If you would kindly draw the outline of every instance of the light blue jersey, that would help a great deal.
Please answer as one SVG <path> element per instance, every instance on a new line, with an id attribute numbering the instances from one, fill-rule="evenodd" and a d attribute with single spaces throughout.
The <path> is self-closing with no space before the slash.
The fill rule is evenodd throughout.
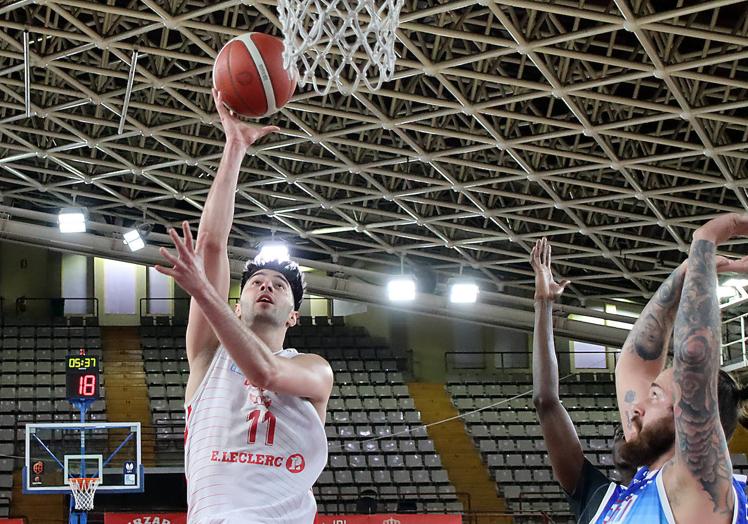
<path id="1" fill-rule="evenodd" d="M 601 505 L 590 524 L 625 524 L 636 523 L 659 524 L 676 524 L 670 506 L 665 489 L 661 469 L 652 471 L 645 467 L 641 467 L 637 472 L 628 487 L 611 483 Z M 748 504 L 745 491 L 747 478 L 743 475 L 733 475 L 733 488 L 736 503 L 734 507 L 732 524 L 744 524 L 748 523 L 746 516 Z"/>

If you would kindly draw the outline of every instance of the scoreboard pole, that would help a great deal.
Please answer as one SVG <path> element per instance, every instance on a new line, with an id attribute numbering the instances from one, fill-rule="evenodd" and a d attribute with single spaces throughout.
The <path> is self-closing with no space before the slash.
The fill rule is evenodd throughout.
<path id="1" fill-rule="evenodd" d="M 79 352 L 79 357 L 68 356 L 66 360 L 66 392 L 67 399 L 79 412 L 79 419 L 81 423 L 86 423 L 86 414 L 92 403 L 99 399 L 100 385 L 99 363 L 97 357 L 86 357 L 85 349 L 81 348 Z M 87 524 L 87 511 L 75 511 L 74 497 L 70 495 L 70 522 L 77 524 Z M 85 431 L 80 431 L 80 453 L 81 457 L 80 472 L 81 478 L 86 478 L 86 450 Z M 91 377 L 93 381 L 93 388 L 88 388 Z M 99 471 L 99 475 L 103 477 L 103 471 Z"/>

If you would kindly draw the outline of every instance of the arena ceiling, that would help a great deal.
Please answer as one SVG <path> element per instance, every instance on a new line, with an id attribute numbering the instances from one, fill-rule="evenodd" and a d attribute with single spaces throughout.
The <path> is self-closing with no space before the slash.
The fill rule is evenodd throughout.
<path id="1" fill-rule="evenodd" d="M 396 46 L 398 60 L 395 78 L 380 91 L 318 96 L 305 87 L 282 112 L 267 120 L 283 131 L 260 142 L 243 164 L 232 240 L 243 248 L 271 235 L 292 241 L 297 257 L 397 273 L 401 266 L 436 272 L 441 282 L 461 272 L 483 279 L 483 289 L 532 288 L 528 257 L 534 241 L 545 234 L 552 242 L 558 274 L 573 280 L 572 296 L 645 298 L 685 254 L 692 231 L 716 212 L 748 210 L 748 1 L 677 1 L 405 0 Z M 233 36 L 252 30 L 281 35 L 274 0 L 7 0 L 0 4 L 0 208 L 10 214 L 22 208 L 54 213 L 61 207 L 86 206 L 92 221 L 128 228 L 146 222 L 158 229 L 186 218 L 196 224 L 220 157 L 223 136 L 210 95 L 212 62 L 221 46 Z M 23 30 L 30 32 L 30 117 L 25 111 Z M 118 131 L 133 51 L 140 52 L 122 134 Z M 744 243 L 724 248 L 739 253 Z"/>

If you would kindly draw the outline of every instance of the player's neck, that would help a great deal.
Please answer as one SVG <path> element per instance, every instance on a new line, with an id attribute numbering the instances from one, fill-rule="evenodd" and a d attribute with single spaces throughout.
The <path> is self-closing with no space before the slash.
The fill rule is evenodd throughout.
<path id="1" fill-rule="evenodd" d="M 648 467 L 650 471 L 660 469 L 668 462 L 674 457 L 674 447 L 663 454 L 651 464 Z"/>
<path id="2" fill-rule="evenodd" d="M 256 336 L 272 351 L 275 352 L 283 348 L 286 332 L 286 328 L 260 321 L 255 321 L 246 326 L 252 331 L 252 333 Z"/>

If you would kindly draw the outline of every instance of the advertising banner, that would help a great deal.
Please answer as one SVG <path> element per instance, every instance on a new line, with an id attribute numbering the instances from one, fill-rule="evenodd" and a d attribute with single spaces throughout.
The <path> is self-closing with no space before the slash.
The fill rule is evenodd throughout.
<path id="1" fill-rule="evenodd" d="M 172 513 L 150 512 L 139 512 L 137 513 L 105 513 L 104 524 L 186 524 L 186 513 Z"/>
<path id="2" fill-rule="evenodd" d="M 428 515 L 404 514 L 376 514 L 372 515 L 317 515 L 315 524 L 462 524 L 462 515 L 438 515 L 434 514 Z"/>
<path id="3" fill-rule="evenodd" d="M 462 515 L 435 515 L 399 514 L 375 514 L 373 515 L 316 515 L 315 524 L 462 524 Z M 105 513 L 105 524 L 186 524 L 186 514 L 182 513 Z"/>

